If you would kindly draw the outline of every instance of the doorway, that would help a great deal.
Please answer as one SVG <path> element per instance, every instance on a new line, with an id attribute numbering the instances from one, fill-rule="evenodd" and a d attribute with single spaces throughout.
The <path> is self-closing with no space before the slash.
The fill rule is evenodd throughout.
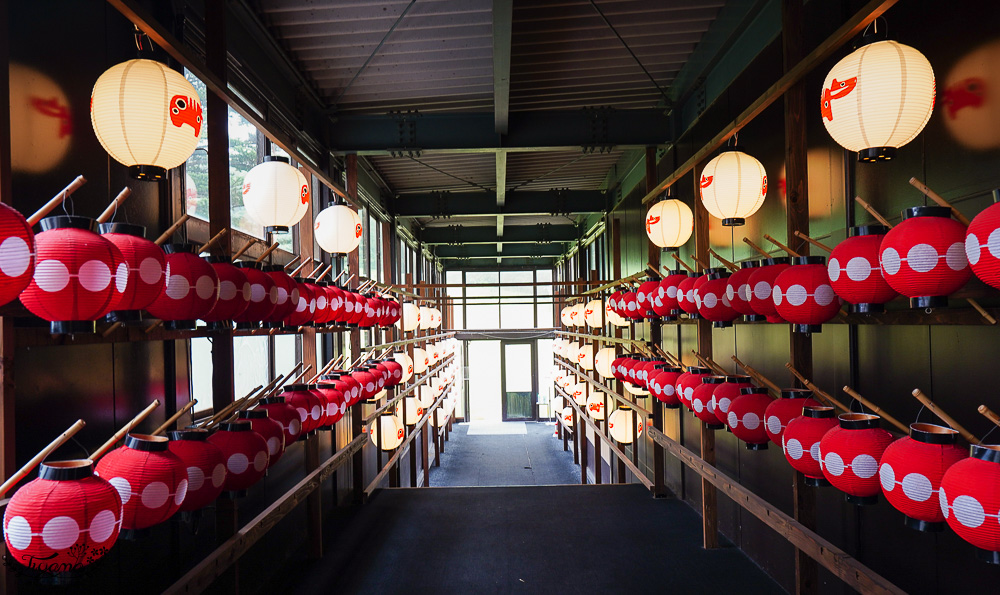
<path id="1" fill-rule="evenodd" d="M 535 369 L 535 341 L 501 341 L 501 369 L 502 421 L 528 421 L 537 419 L 536 403 L 538 391 Z"/>

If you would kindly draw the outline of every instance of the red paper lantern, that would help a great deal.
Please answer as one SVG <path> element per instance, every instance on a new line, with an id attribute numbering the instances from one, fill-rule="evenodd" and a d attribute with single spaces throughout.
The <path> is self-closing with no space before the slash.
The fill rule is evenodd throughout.
<path id="1" fill-rule="evenodd" d="M 106 554 L 116 544 L 121 524 L 122 502 L 117 490 L 105 480 L 93 474 L 93 462 L 89 460 L 72 460 L 45 463 L 41 464 L 38 478 L 22 486 L 11 498 L 4 511 L 3 534 L 11 559 L 33 570 L 52 574 L 68 572 L 88 566 Z"/>
<path id="2" fill-rule="evenodd" d="M 761 265 L 761 260 L 753 260 L 740 263 L 741 268 L 730 275 L 726 285 L 726 294 L 731 306 L 739 315 L 754 316 L 756 312 L 753 308 L 750 301 L 753 289 L 750 283 L 750 277 Z"/>
<path id="3" fill-rule="evenodd" d="M 283 326 L 283 321 L 291 315 L 298 307 L 300 300 L 300 293 L 298 283 L 284 271 L 284 267 L 280 265 L 271 265 L 263 268 L 264 273 L 273 281 L 277 291 L 274 309 L 270 315 L 262 318 L 272 328 L 277 328 Z"/>
<path id="4" fill-rule="evenodd" d="M 712 375 L 712 371 L 707 367 L 689 366 L 686 371 L 678 377 L 676 388 L 678 398 L 688 409 L 692 409 L 691 399 L 693 395 L 694 389 L 702 384 L 702 378 Z"/>
<path id="5" fill-rule="evenodd" d="M 879 250 L 888 228 L 880 225 L 851 227 L 849 238 L 839 243 L 832 251 L 827 268 L 832 287 L 837 295 L 850 304 L 852 312 L 867 313 L 876 313 L 884 311 L 884 304 L 899 295 L 884 279 L 879 262 Z"/>
<path id="6" fill-rule="evenodd" d="M 188 484 L 187 492 L 179 510 L 185 512 L 198 510 L 214 502 L 222 492 L 226 476 L 225 460 L 222 451 L 215 445 L 207 441 L 210 433 L 206 430 L 194 428 L 170 432 L 169 451 L 180 459 L 186 469 Z"/>
<path id="7" fill-rule="evenodd" d="M 826 267 L 825 256 L 806 256 L 793 258 L 793 265 L 779 274 L 774 282 L 773 297 L 779 317 L 792 324 L 794 332 L 817 333 L 822 330 L 822 324 L 833 318 L 840 309 L 840 302 L 832 288 Z"/>
<path id="8" fill-rule="evenodd" d="M 318 325 L 324 325 L 328 323 L 333 314 L 332 305 L 330 302 L 330 295 L 326 289 L 328 282 L 315 282 L 311 284 L 315 294 L 316 300 L 316 311 L 314 317 L 314 322 Z"/>
<path id="9" fill-rule="evenodd" d="M 801 415 L 804 407 L 821 407 L 820 403 L 812 399 L 812 391 L 803 389 L 782 389 L 780 398 L 769 403 L 764 413 L 765 429 L 770 440 L 775 444 L 783 447 L 782 436 L 788 423 L 793 419 Z"/>
<path id="10" fill-rule="evenodd" d="M 677 287 L 677 295 L 678 307 L 684 312 L 697 318 L 697 305 L 694 299 L 693 289 L 695 284 L 701 277 L 693 273 L 685 279 L 680 280 Z"/>
<path id="11" fill-rule="evenodd" d="M 948 524 L 962 539 L 979 548 L 979 558 L 993 564 L 1000 564 L 1000 523 L 997 518 L 1000 513 L 1000 445 L 972 445 L 970 457 L 954 463 L 945 473 L 941 481 L 939 492 L 940 506 Z"/>
<path id="12" fill-rule="evenodd" d="M 246 490 L 263 478 L 269 465 L 268 447 L 264 438 L 252 429 L 250 421 L 245 420 L 219 424 L 219 429 L 207 439 L 222 451 L 226 464 L 227 474 L 223 489 L 236 497 L 244 496 Z"/>
<path id="13" fill-rule="evenodd" d="M 859 505 L 876 503 L 880 485 L 878 477 L 878 466 L 884 452 L 894 439 L 888 431 L 879 428 L 880 416 L 860 413 L 846 413 L 838 417 L 839 426 L 832 429 L 824 435 L 820 443 L 821 468 L 825 477 L 830 484 L 844 492 L 847 502 Z"/>
<path id="14" fill-rule="evenodd" d="M 110 312 L 121 309 L 121 304 L 128 286 L 129 268 L 121 251 L 115 244 L 109 241 L 112 248 L 112 276 L 111 280 L 112 294 L 112 299 L 102 314 L 102 316 L 107 316 Z"/>
<path id="15" fill-rule="evenodd" d="M 277 308 L 279 291 L 274 279 L 270 274 L 263 272 L 262 264 L 252 261 L 242 261 L 235 264 L 245 276 L 250 286 L 250 298 L 246 308 L 242 313 L 238 313 L 234 318 L 237 323 L 237 328 L 246 329 L 252 329 L 257 327 L 261 321 L 269 320 Z"/>
<path id="16" fill-rule="evenodd" d="M 946 207 L 920 206 L 904 210 L 904 220 L 888 232 L 882 242 L 879 255 L 879 260 L 883 276 L 891 287 L 901 294 L 910 298 L 910 306 L 916 308 L 947 307 L 947 296 L 962 287 L 972 276 L 964 246 L 966 227 L 951 218 L 951 210 Z"/>
<path id="17" fill-rule="evenodd" d="M 341 324 L 345 313 L 343 291 L 334 283 L 328 283 L 324 289 L 327 294 L 330 312 L 329 324 Z"/>
<path id="18" fill-rule="evenodd" d="M 309 304 L 309 314 L 308 318 L 304 324 L 311 326 L 315 326 L 323 318 L 329 313 L 320 311 L 320 299 L 322 298 L 324 305 L 329 306 L 326 302 L 326 294 L 325 290 L 308 279 L 304 279 L 299 283 L 308 288 L 311 298 Z M 300 287 L 300 294 L 303 292 Z"/>
<path id="19" fill-rule="evenodd" d="M 905 515 L 905 526 L 922 531 L 942 531 L 945 521 L 938 492 L 944 475 L 948 468 L 967 457 L 967 453 L 955 444 L 958 433 L 950 428 L 924 423 L 912 423 L 910 427 L 910 435 L 895 441 L 884 451 L 879 468 L 879 477 L 883 493 L 890 504 Z"/>
<path id="20" fill-rule="evenodd" d="M 640 386 L 650 391 L 650 383 L 659 373 L 662 368 L 668 365 L 666 360 L 658 358 L 646 358 L 647 360 L 642 364 L 637 372 L 637 378 L 641 378 Z"/>
<path id="21" fill-rule="evenodd" d="M 0 203 L 0 254 L 0 306 L 13 301 L 28 287 L 33 277 L 35 262 L 35 248 L 34 235 L 24 216 L 10 206 Z"/>
<path id="22" fill-rule="evenodd" d="M 386 367 L 389 372 L 389 377 L 386 382 L 386 387 L 395 387 L 402 381 L 403 373 L 403 365 L 393 359 L 385 359 L 380 362 Z"/>
<path id="23" fill-rule="evenodd" d="M 751 289 L 750 304 L 756 315 L 747 316 L 746 320 L 756 322 L 766 320 L 771 323 L 773 318 L 775 322 L 781 321 L 777 311 L 777 307 L 772 297 L 775 279 L 786 269 L 790 266 L 790 259 L 786 257 L 779 258 L 769 258 L 761 261 L 761 265 L 750 276 L 748 282 Z"/>
<path id="24" fill-rule="evenodd" d="M 362 399 L 360 383 L 350 374 L 342 370 L 333 371 L 321 377 L 322 380 L 327 381 L 334 382 L 337 388 L 344 396 L 347 402 L 347 406 L 351 406 L 357 403 Z"/>
<path id="25" fill-rule="evenodd" d="M 270 419 L 279 423 L 282 427 L 284 434 L 284 442 L 286 447 L 298 440 L 303 431 L 302 420 L 300 415 L 296 408 L 287 403 L 284 397 L 279 396 L 262 399 L 255 408 L 267 411 Z"/>
<path id="26" fill-rule="evenodd" d="M 642 319 L 644 314 L 642 309 L 639 308 L 638 296 L 635 291 L 627 291 L 622 294 L 620 299 L 622 314 L 626 318 L 633 321 Z"/>
<path id="27" fill-rule="evenodd" d="M 611 367 L 613 377 L 618 380 L 623 382 L 627 374 L 627 370 L 626 365 L 627 361 L 630 357 L 630 354 L 624 354 L 613 359 Z"/>
<path id="28" fill-rule="evenodd" d="M 750 387 L 741 389 L 741 395 L 734 400 L 730 406 L 726 421 L 728 427 L 737 438 L 744 441 L 748 450 L 762 450 L 767 449 L 769 438 L 765 423 L 766 415 L 765 411 L 772 402 L 765 387 Z"/>
<path id="29" fill-rule="evenodd" d="M 716 269 L 706 269 L 704 273 L 696 277 L 695 280 L 688 293 L 688 299 L 694 303 L 694 311 L 690 313 L 689 318 L 696 319 L 702 318 L 698 310 L 701 306 L 701 298 L 700 289 L 710 280 L 710 271 L 714 271 Z"/>
<path id="30" fill-rule="evenodd" d="M 285 397 L 285 402 L 295 408 L 301 421 L 303 434 L 308 434 L 318 428 L 324 415 L 324 406 L 319 397 L 311 392 L 312 385 L 302 384 L 290 384 L 285 386 L 281 396 Z"/>
<path id="31" fill-rule="evenodd" d="M 712 430 L 724 429 L 725 425 L 719 422 L 714 408 L 713 393 L 725 380 L 725 376 L 707 376 L 701 378 L 702 384 L 694 388 L 690 401 L 692 410 L 697 418 L 704 423 L 705 429 Z"/>
<path id="32" fill-rule="evenodd" d="M 728 420 L 728 413 L 733 401 L 740 396 L 742 389 L 753 387 L 749 376 L 741 375 L 730 375 L 724 377 L 726 381 L 715 388 L 712 397 L 712 406 L 715 412 L 716 417 L 720 423 L 726 424 Z"/>
<path id="33" fill-rule="evenodd" d="M 284 320 L 285 326 L 295 328 L 306 324 L 310 322 L 315 311 L 315 296 L 309 285 L 303 282 L 302 278 L 297 278 L 296 283 L 298 290 L 298 299 L 294 309 Z"/>
<path id="34" fill-rule="evenodd" d="M 123 505 L 122 529 L 130 530 L 147 528 L 165 521 L 175 514 L 183 503 L 189 485 L 186 468 L 180 459 L 168 450 L 168 441 L 167 437 L 136 434 L 128 434 L 123 447 L 110 451 L 97 463 L 96 472 L 118 490 Z"/>
<path id="35" fill-rule="evenodd" d="M 105 314 L 114 297 L 116 263 L 115 258 L 117 249 L 105 239 L 91 231 L 93 219 L 65 215 L 46 218 L 41 221 L 42 232 L 35 236 L 35 266 L 32 280 L 21 294 L 21 301 L 33 314 L 51 322 L 51 333 L 95 332 L 94 321 Z"/>
<path id="36" fill-rule="evenodd" d="M 210 311 L 201 318 L 206 322 L 215 323 L 218 328 L 231 328 L 230 322 L 247 309 L 250 303 L 252 290 L 251 285 L 243 271 L 230 263 L 228 258 L 210 257 L 206 259 L 212 266 L 219 278 L 219 299 Z"/>
<path id="37" fill-rule="evenodd" d="M 360 327 L 362 321 L 364 317 L 366 301 L 365 297 L 361 294 L 356 292 L 350 292 L 349 297 L 354 301 L 354 313 L 349 317 L 348 326 L 356 327 Z"/>
<path id="38" fill-rule="evenodd" d="M 252 430 L 263 438 L 267 446 L 268 460 L 267 468 L 271 468 L 281 457 L 285 453 L 284 430 L 282 424 L 275 420 L 270 419 L 267 410 L 255 409 L 249 410 L 243 410 L 239 412 L 238 419 L 250 421 Z"/>
<path id="39" fill-rule="evenodd" d="M 166 280 L 165 289 L 147 309 L 151 315 L 164 321 L 165 327 L 176 330 L 184 329 L 191 330 L 195 328 L 196 320 L 205 317 L 217 303 L 219 296 L 219 277 L 211 265 L 195 255 L 195 246 L 188 244 L 169 244 L 163 247 L 166 254 Z"/>
<path id="40" fill-rule="evenodd" d="M 636 289 L 636 297 L 638 310 L 644 318 L 659 318 L 654 309 L 654 299 L 659 287 L 659 279 L 648 278 Z"/>
<path id="41" fill-rule="evenodd" d="M 377 378 L 367 370 L 362 368 L 352 372 L 351 375 L 359 384 L 361 388 L 360 399 L 365 400 L 371 399 L 379 390 L 377 387 Z"/>
<path id="42" fill-rule="evenodd" d="M 965 241 L 965 252 L 969 263 L 974 274 L 985 283 L 995 288 L 1000 288 L 1000 203 L 989 206 L 979 213 L 971 222 L 966 232 Z"/>
<path id="43" fill-rule="evenodd" d="M 681 312 L 678 303 L 679 286 L 684 279 L 688 278 L 688 272 L 681 270 L 675 270 L 659 282 L 657 290 L 654 294 L 654 304 L 653 309 L 656 314 L 662 318 L 672 320 Z"/>
<path id="44" fill-rule="evenodd" d="M 166 262 L 163 250 L 158 246 L 145 238 L 145 227 L 123 223 L 104 223 L 99 225 L 99 230 L 103 238 L 115 245 L 122 255 L 128 272 L 125 290 L 114 299 L 113 310 L 106 316 L 110 322 L 121 322 L 136 321 L 140 319 L 140 311 L 145 309 L 164 291 Z"/>
<path id="45" fill-rule="evenodd" d="M 622 289 L 614 292 L 609 296 L 608 300 L 608 304 L 612 311 L 620 316 L 625 317 L 622 309 L 620 300 L 621 300 L 623 293 Z"/>
<path id="46" fill-rule="evenodd" d="M 702 318 L 712 321 L 714 328 L 722 328 L 732 326 L 732 322 L 740 315 L 733 307 L 727 295 L 728 274 L 721 272 L 709 274 L 709 279 L 699 288 L 697 297 L 699 305 L 698 312 Z"/>
<path id="47" fill-rule="evenodd" d="M 640 386 L 641 371 L 640 368 L 644 363 L 650 359 L 639 356 L 633 356 L 625 360 L 625 368 L 624 381 L 636 386 Z"/>
<path id="48" fill-rule="evenodd" d="M 834 409 L 826 406 L 805 406 L 801 415 L 789 421 L 782 437 L 782 448 L 786 459 L 793 468 L 805 475 L 804 484 L 815 487 L 821 487 L 830 485 L 823 475 L 821 467 L 820 441 L 826 433 L 837 426 Z"/>
<path id="49" fill-rule="evenodd" d="M 678 397 L 676 386 L 677 380 L 683 372 L 682 368 L 671 366 L 666 366 L 659 369 L 659 372 L 649 383 L 651 393 L 668 408 L 678 408 L 681 403 Z"/>
<path id="50" fill-rule="evenodd" d="M 325 403 L 325 415 L 322 424 L 324 426 L 332 426 L 341 420 L 347 409 L 347 401 L 343 394 L 337 387 L 336 383 L 330 382 L 320 382 L 317 386 L 315 391 L 321 395 Z"/>

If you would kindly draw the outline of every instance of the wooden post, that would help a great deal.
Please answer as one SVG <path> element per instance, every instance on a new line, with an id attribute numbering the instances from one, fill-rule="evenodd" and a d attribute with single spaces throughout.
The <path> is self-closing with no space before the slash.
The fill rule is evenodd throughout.
<path id="1" fill-rule="evenodd" d="M 664 475 L 665 460 L 663 447 L 656 442 L 652 442 L 653 446 L 653 497 L 662 497 L 666 495 Z M 656 168 L 656 147 L 647 147 L 645 152 L 646 184 L 647 193 L 652 192 L 656 189 L 658 180 Z M 664 411 L 663 404 L 657 399 L 651 398 L 653 427 L 661 431 L 664 431 Z M 653 265 L 659 271 L 661 252 L 660 248 L 651 242 L 648 242 L 648 263 Z M 651 321 L 649 340 L 658 346 L 662 346 L 662 340 L 661 325 L 656 321 Z"/>
<path id="2" fill-rule="evenodd" d="M 352 455 L 352 485 L 355 503 L 363 502 L 365 484 L 364 477 L 364 446 Z M 351 153 L 345 157 L 347 192 L 349 200 L 357 204 L 358 192 L 357 155 Z M 363 429 L 363 415 L 361 407 L 351 408 L 351 439 L 362 433 Z M 358 249 L 348 253 L 348 273 L 356 279 L 360 271 Z M 360 354 L 360 330 L 352 329 L 349 336 L 351 357 L 356 359 Z"/>
<path id="3" fill-rule="evenodd" d="M 784 98 L 784 116 L 786 183 L 786 214 L 787 240 L 791 248 L 804 255 L 809 254 L 810 244 L 795 235 L 796 230 L 809 236 L 809 211 L 806 126 L 807 110 L 807 90 L 803 82 L 798 82 L 787 91 Z M 784 63 L 786 72 L 803 58 L 804 52 L 802 0 L 782 0 L 782 32 Z M 811 530 L 816 529 L 815 490 L 805 485 L 803 475 L 796 471 L 793 489 L 793 511 L 795 519 Z M 807 378 L 812 378 L 812 352 L 811 337 L 805 334 L 790 332 L 790 363 Z M 815 561 L 797 548 L 796 553 L 796 594 L 818 593 L 818 567 Z"/>
<path id="4" fill-rule="evenodd" d="M 717 493 L 713 484 L 703 478 L 701 479 L 702 500 L 703 545 L 705 549 L 714 549 L 718 546 Z M 709 251 L 709 214 L 701 202 L 696 200 L 694 230 L 697 259 L 707 262 L 710 258 Z M 712 322 L 700 318 L 697 323 L 697 335 L 698 351 L 702 356 L 713 357 L 712 329 Z M 714 431 L 707 429 L 705 422 L 699 422 L 699 430 L 701 457 L 711 465 L 715 465 L 715 436 Z M 698 196 L 700 191 L 699 184 L 701 165 L 699 164 L 693 170 L 694 195 Z"/>

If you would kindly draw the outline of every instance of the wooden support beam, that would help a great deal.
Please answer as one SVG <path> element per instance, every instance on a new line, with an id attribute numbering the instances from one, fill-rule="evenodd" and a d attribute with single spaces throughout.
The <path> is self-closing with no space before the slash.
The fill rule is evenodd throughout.
<path id="1" fill-rule="evenodd" d="M 360 504 L 363 500 L 364 476 L 364 462 L 363 449 L 359 449 L 354 455 L 352 461 L 352 484 L 355 504 Z M 345 157 L 346 189 L 349 201 L 357 205 L 358 198 L 358 164 L 356 155 L 351 154 Z M 352 408 L 351 413 L 351 436 L 356 437 L 363 434 L 363 424 L 361 408 Z M 348 273 L 356 278 L 360 275 L 359 256 L 357 249 L 348 254 Z M 349 334 L 350 340 L 350 352 L 355 359 L 361 352 L 360 341 L 360 332 L 352 332 Z"/>
<path id="2" fill-rule="evenodd" d="M 663 447 L 654 442 L 652 447 L 653 453 L 653 470 L 654 496 L 661 497 L 666 495 L 664 468 L 665 460 Z M 645 180 L 647 193 L 655 191 L 658 179 L 656 164 L 656 147 L 645 147 Z M 660 431 L 664 430 L 664 406 L 658 399 L 651 399 L 652 411 L 652 425 Z M 659 271 L 661 259 L 661 249 L 649 241 L 647 254 L 649 265 L 655 270 Z M 654 320 L 650 325 L 650 334 L 649 339 L 653 344 L 660 346 L 662 342 L 662 332 L 661 325 Z"/>

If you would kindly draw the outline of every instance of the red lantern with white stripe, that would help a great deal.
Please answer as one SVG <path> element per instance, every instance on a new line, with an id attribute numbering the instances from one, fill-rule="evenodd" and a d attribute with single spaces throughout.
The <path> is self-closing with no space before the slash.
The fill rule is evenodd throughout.
<path id="1" fill-rule="evenodd" d="M 321 380 L 334 382 L 338 389 L 344 396 L 349 407 L 354 405 L 362 400 L 362 391 L 361 384 L 349 373 L 343 370 L 335 370 L 321 377 Z"/>
<path id="2" fill-rule="evenodd" d="M 375 396 L 379 391 L 376 378 L 371 372 L 363 368 L 354 370 L 350 375 L 360 385 L 360 400 L 368 400 Z M 427 365 L 425 361 L 425 366 Z"/>
<path id="3" fill-rule="evenodd" d="M 298 294 L 298 299 L 292 312 L 285 317 L 283 325 L 295 328 L 305 325 L 310 322 L 315 311 L 315 297 L 309 285 L 303 282 L 303 278 L 295 278 Z"/>
<path id="4" fill-rule="evenodd" d="M 817 333 L 822 331 L 822 324 L 833 318 L 840 311 L 840 302 L 831 285 L 827 271 L 825 256 L 805 256 L 793 258 L 793 265 L 778 275 L 774 282 L 773 297 L 778 315 L 783 319 L 792 324 L 794 332 L 809 333 Z"/>
<path id="5" fill-rule="evenodd" d="M 212 503 L 221 495 L 227 473 L 223 453 L 217 446 L 207 441 L 210 434 L 207 430 L 195 428 L 170 432 L 169 451 L 180 459 L 186 469 L 188 482 L 187 492 L 179 510 L 185 512 L 198 510 Z"/>
<path id="6" fill-rule="evenodd" d="M 679 309 L 688 314 L 692 318 L 697 318 L 697 303 L 695 302 L 693 290 L 696 282 L 702 277 L 692 272 L 688 277 L 680 280 L 677 287 L 677 300 Z"/>
<path id="7" fill-rule="evenodd" d="M 255 484 L 263 478 L 268 467 L 268 447 L 264 438 L 252 429 L 251 422 L 245 419 L 233 422 L 220 424 L 219 428 L 208 440 L 220 448 L 226 461 L 227 475 L 224 484 L 224 491 L 231 492 L 233 497 L 244 497 L 247 489 Z"/>
<path id="8" fill-rule="evenodd" d="M 106 317 L 111 322 L 121 322 L 136 321 L 140 319 L 140 311 L 150 305 L 165 288 L 165 272 L 166 262 L 164 252 L 160 247 L 145 238 L 145 227 L 114 222 L 99 224 L 99 230 L 103 238 L 115 245 L 121 253 L 128 271 L 125 290 L 116 299 L 111 312 Z"/>
<path id="9" fill-rule="evenodd" d="M 151 315 L 164 321 L 167 328 L 175 330 L 194 330 L 197 320 L 207 315 L 215 305 L 219 297 L 219 277 L 211 265 L 195 255 L 195 246 L 188 244 L 169 244 L 164 247 L 167 265 L 165 290 L 147 309 Z"/>
<path id="10" fill-rule="evenodd" d="M 724 272 L 715 272 L 709 275 L 709 279 L 698 289 L 699 314 L 702 318 L 712 321 L 714 328 L 722 328 L 729 327 L 740 314 L 733 308 L 727 293 L 727 287 L 729 274 Z"/>
<path id="11" fill-rule="evenodd" d="M 745 320 L 757 322 L 765 320 L 774 323 L 784 322 L 778 314 L 776 305 L 772 297 L 775 279 L 790 266 L 790 259 L 785 257 L 769 258 L 761 261 L 761 265 L 751 274 L 748 282 L 751 289 L 750 305 L 757 315 L 747 316 Z"/>
<path id="12" fill-rule="evenodd" d="M 726 294 L 731 306 L 738 314 L 746 316 L 753 316 L 757 314 L 750 302 L 753 290 L 749 280 L 752 274 L 758 270 L 762 261 L 758 260 L 740 262 L 740 269 L 732 273 L 727 280 L 726 287 Z"/>
<path id="13" fill-rule="evenodd" d="M 270 314 L 262 317 L 262 321 L 267 322 L 269 327 L 276 328 L 283 326 L 283 321 L 291 315 L 298 307 L 300 294 L 298 284 L 291 276 L 285 273 L 283 265 L 270 265 L 263 268 L 263 272 L 273 281 L 276 291 L 274 302 L 274 308 Z"/>
<path id="14" fill-rule="evenodd" d="M 724 382 L 716 387 L 712 395 L 712 406 L 715 412 L 716 417 L 720 423 L 726 424 L 728 419 L 728 413 L 733 401 L 740 396 L 742 389 L 753 387 L 749 376 L 741 375 L 730 375 L 725 377 Z"/>
<path id="15" fill-rule="evenodd" d="M 704 423 L 705 429 L 712 430 L 724 429 L 725 425 L 719 422 L 715 412 L 713 397 L 714 391 L 725 382 L 725 376 L 708 376 L 700 378 L 703 383 L 693 389 L 690 401 L 692 410 L 697 418 Z"/>
<path id="16" fill-rule="evenodd" d="M 677 380 L 683 372 L 682 368 L 671 366 L 666 366 L 658 369 L 659 371 L 649 383 L 651 393 L 668 408 L 675 409 L 679 407 L 681 403 L 678 397 L 676 386 Z"/>
<path id="17" fill-rule="evenodd" d="M 850 304 L 851 311 L 861 313 L 876 313 L 885 311 L 883 304 L 895 298 L 898 294 L 884 279 L 879 262 L 879 250 L 888 228 L 880 225 L 851 227 L 850 237 L 838 244 L 831 252 L 827 268 L 832 287 L 836 294 Z"/>
<path id="18" fill-rule="evenodd" d="M 677 380 L 676 390 L 680 401 L 689 409 L 692 409 L 691 399 L 695 389 L 702 384 L 702 378 L 707 377 L 712 375 L 711 369 L 705 367 L 689 366 L 686 371 L 679 376 Z"/>
<path id="19" fill-rule="evenodd" d="M 945 519 L 940 502 L 939 491 L 943 477 L 949 468 L 968 456 L 967 452 L 956 445 L 958 432 L 950 428 L 926 423 L 912 423 L 910 427 L 910 435 L 895 441 L 884 451 L 879 468 L 879 478 L 884 496 L 893 507 L 904 514 L 906 526 L 921 531 L 937 532 L 943 530 Z"/>
<path id="20" fill-rule="evenodd" d="M 210 263 L 219 278 L 219 299 L 210 311 L 201 318 L 206 322 L 211 323 L 209 327 L 222 328 L 231 328 L 230 322 L 247 309 L 250 303 L 252 291 L 251 285 L 243 271 L 230 263 L 229 258 L 209 257 L 205 259 Z"/>
<path id="21" fill-rule="evenodd" d="M 652 319 L 659 319 L 654 309 L 654 300 L 659 288 L 659 279 L 647 278 L 638 288 L 636 292 L 637 306 L 643 318 Z"/>
<path id="22" fill-rule="evenodd" d="M 324 413 L 322 404 L 319 397 L 311 392 L 311 386 L 306 384 L 290 384 L 285 386 L 281 396 L 285 397 L 285 402 L 295 408 L 298 413 L 302 428 L 302 434 L 308 434 L 318 428 Z"/>
<path id="23" fill-rule="evenodd" d="M 28 287 L 33 277 L 35 262 L 35 248 L 34 235 L 24 216 L 10 206 L 0 203 L 0 274 L 0 306 L 13 301 Z"/>
<path id="24" fill-rule="evenodd" d="M 769 403 L 764 412 L 765 428 L 768 437 L 775 444 L 783 447 L 782 436 L 788 423 L 793 419 L 802 415 L 804 407 L 821 407 L 822 405 L 812 398 L 812 391 L 803 389 L 789 389 L 781 389 L 780 398 Z"/>
<path id="25" fill-rule="evenodd" d="M 821 468 L 826 479 L 831 485 L 844 492 L 847 502 L 858 505 L 873 504 L 877 502 L 880 486 L 878 476 L 878 466 L 886 449 L 894 439 L 889 432 L 879 427 L 880 416 L 860 413 L 846 413 L 839 416 L 838 425 L 825 434 L 820 443 Z"/>
<path id="26" fill-rule="evenodd" d="M 108 552 L 117 541 L 121 524 L 122 502 L 117 490 L 105 480 L 93 474 L 93 462 L 89 460 L 69 460 L 41 464 L 38 478 L 24 485 L 14 493 L 4 511 L 3 532 L 10 559 L 22 566 L 54 574 L 82 568 L 95 562 Z"/>
<path id="27" fill-rule="evenodd" d="M 800 416 L 789 421 L 782 436 L 782 446 L 786 459 L 793 468 L 805 475 L 805 484 L 814 487 L 822 487 L 831 485 L 824 476 L 821 467 L 820 441 L 826 433 L 837 426 L 834 409 L 826 406 L 805 406 Z"/>
<path id="28" fill-rule="evenodd" d="M 303 429 L 301 416 L 296 408 L 286 402 L 284 397 L 279 396 L 262 399 L 255 408 L 267 411 L 270 419 L 278 422 L 282 427 L 284 434 L 284 442 L 286 447 L 298 440 L 302 433 Z"/>
<path id="29" fill-rule="evenodd" d="M 767 407 L 773 402 L 768 393 L 767 389 L 762 387 L 749 387 L 741 389 L 739 396 L 732 402 L 727 415 L 726 422 L 728 427 L 737 438 L 744 441 L 748 450 L 765 450 L 768 446 L 769 438 L 765 423 Z"/>
<path id="30" fill-rule="evenodd" d="M 965 252 L 972 271 L 981 280 L 988 285 L 1000 289 L 1000 203 L 989 206 L 979 213 L 970 223 L 966 232 L 965 241 Z"/>
<path id="31" fill-rule="evenodd" d="M 961 288 L 972 276 L 965 248 L 966 226 L 951 218 L 951 211 L 948 207 L 921 206 L 905 209 L 904 220 L 885 235 L 880 247 L 879 260 L 883 276 L 892 288 L 909 299 L 912 308 L 947 307 L 947 296 Z"/>
<path id="32" fill-rule="evenodd" d="M 284 433 L 282 424 L 275 420 L 270 419 L 267 411 L 262 409 L 253 409 L 251 410 L 241 410 L 238 415 L 238 419 L 250 421 L 252 430 L 263 438 L 267 446 L 268 460 L 267 468 L 271 467 L 281 458 L 285 451 Z"/>
<path id="33" fill-rule="evenodd" d="M 337 387 L 336 383 L 332 382 L 321 382 L 316 385 L 315 392 L 319 393 L 323 398 L 325 405 L 325 415 L 321 426 L 328 430 L 342 418 L 347 409 L 347 401 L 343 394 Z"/>
<path id="34" fill-rule="evenodd" d="M 627 291 L 622 294 L 620 301 L 622 304 L 622 314 L 627 320 L 632 321 L 642 320 L 644 314 L 643 309 L 639 308 L 638 295 L 636 291 Z"/>
<path id="35" fill-rule="evenodd" d="M 970 457 L 954 463 L 945 473 L 941 481 L 939 492 L 939 502 L 947 523 L 959 537 L 978 548 L 978 558 L 993 564 L 1000 564 L 1000 497 L 1000 445 L 971 445 Z"/>
<path id="36" fill-rule="evenodd" d="M 20 297 L 25 307 L 34 314 L 51 322 L 51 333 L 94 332 L 96 320 L 106 313 L 114 298 L 116 275 L 116 254 L 121 259 L 121 254 L 112 243 L 91 231 L 93 220 L 88 218 L 62 215 L 41 220 L 42 232 L 35 236 L 35 266 L 32 280 Z"/>
<path id="37" fill-rule="evenodd" d="M 685 270 L 675 270 L 665 277 L 659 282 L 657 291 L 655 295 L 653 311 L 663 319 L 671 320 L 675 319 L 680 312 L 680 308 L 678 304 L 679 288 L 680 283 L 689 276 Z"/>
<path id="38" fill-rule="evenodd" d="M 248 329 L 256 328 L 260 322 L 268 319 L 274 312 L 277 306 L 278 296 L 278 289 L 273 278 L 268 274 L 263 272 L 261 264 L 253 261 L 242 261 L 234 264 L 245 276 L 250 287 L 250 298 L 244 311 L 238 314 L 233 318 L 237 323 L 237 328 Z M 220 300 L 222 292 L 220 283 Z"/>
<path id="39" fill-rule="evenodd" d="M 167 437 L 136 434 L 128 434 L 125 445 L 109 452 L 97 462 L 96 472 L 118 490 L 123 506 L 121 528 L 127 530 L 144 529 L 166 521 L 178 511 L 185 498 L 188 487 L 187 470 L 182 461 L 168 450 L 168 441 Z"/>

